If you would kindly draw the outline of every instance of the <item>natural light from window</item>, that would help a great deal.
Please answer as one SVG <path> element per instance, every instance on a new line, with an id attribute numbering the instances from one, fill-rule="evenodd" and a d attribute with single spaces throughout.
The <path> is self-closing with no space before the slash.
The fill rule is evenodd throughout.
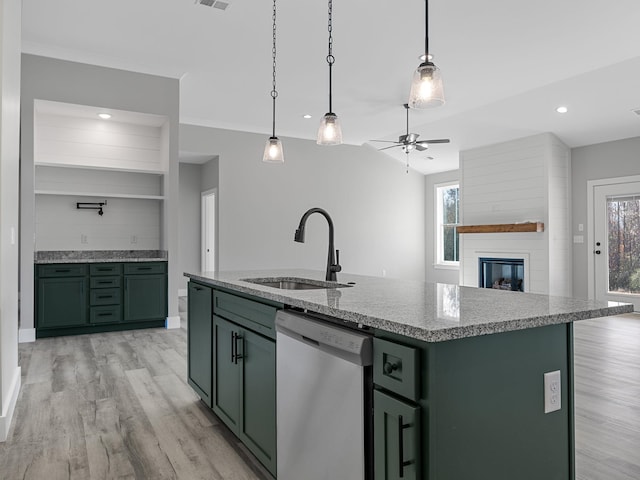
<path id="1" fill-rule="evenodd" d="M 436 206 L 437 210 L 436 215 L 436 261 L 437 265 L 444 266 L 459 267 L 459 235 L 457 231 L 459 220 L 459 185 L 455 183 L 453 184 L 440 184 L 435 186 Z"/>

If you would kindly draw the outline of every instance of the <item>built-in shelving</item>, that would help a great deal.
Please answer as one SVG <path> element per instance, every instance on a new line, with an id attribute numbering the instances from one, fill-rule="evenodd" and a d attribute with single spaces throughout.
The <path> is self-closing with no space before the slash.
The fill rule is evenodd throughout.
<path id="1" fill-rule="evenodd" d="M 37 195 L 49 195 L 68 196 L 89 197 L 112 198 L 136 199 L 147 200 L 164 200 L 164 196 L 156 195 L 146 195 L 105 193 L 87 192 L 65 191 L 43 190 L 36 190 L 33 192 Z"/>
<path id="2" fill-rule="evenodd" d="M 457 226 L 457 233 L 511 233 L 532 232 L 539 233 L 544 231 L 544 222 L 528 222 L 526 223 L 494 224 L 480 225 L 475 225 Z"/>

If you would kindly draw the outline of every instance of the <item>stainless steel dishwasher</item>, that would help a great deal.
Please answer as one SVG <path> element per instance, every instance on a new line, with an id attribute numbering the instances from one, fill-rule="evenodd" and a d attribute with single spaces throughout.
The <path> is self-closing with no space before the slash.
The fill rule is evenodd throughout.
<path id="1" fill-rule="evenodd" d="M 368 334 L 321 320 L 308 314 L 279 311 L 276 318 L 277 412 L 277 480 L 372 480 L 372 419 L 371 402 L 372 338 Z"/>

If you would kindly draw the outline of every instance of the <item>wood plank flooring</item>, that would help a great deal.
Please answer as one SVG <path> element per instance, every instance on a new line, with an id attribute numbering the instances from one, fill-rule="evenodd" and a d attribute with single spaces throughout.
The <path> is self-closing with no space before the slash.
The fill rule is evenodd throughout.
<path id="1" fill-rule="evenodd" d="M 174 330 L 155 329 L 42 339 L 34 343 L 20 345 L 23 384 L 8 441 L 0 446 L 0 476 L 1 480 L 130 479 L 162 479 L 267 480 L 264 470 L 235 438 L 201 402 L 186 383 L 186 332 L 183 319 L 183 328 Z M 640 315 L 630 315 L 580 322 L 575 324 L 576 460 L 577 480 L 640 480 Z"/>

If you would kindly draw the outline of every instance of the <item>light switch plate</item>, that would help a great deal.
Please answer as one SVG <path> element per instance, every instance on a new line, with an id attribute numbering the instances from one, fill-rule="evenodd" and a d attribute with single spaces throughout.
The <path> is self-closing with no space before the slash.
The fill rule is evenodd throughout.
<path id="1" fill-rule="evenodd" d="M 560 370 L 544 373 L 544 413 L 547 414 L 561 409 L 561 374 Z"/>
<path id="2" fill-rule="evenodd" d="M 584 236 L 582 235 L 574 235 L 573 238 L 573 243 L 576 244 L 583 244 L 584 242 Z"/>

